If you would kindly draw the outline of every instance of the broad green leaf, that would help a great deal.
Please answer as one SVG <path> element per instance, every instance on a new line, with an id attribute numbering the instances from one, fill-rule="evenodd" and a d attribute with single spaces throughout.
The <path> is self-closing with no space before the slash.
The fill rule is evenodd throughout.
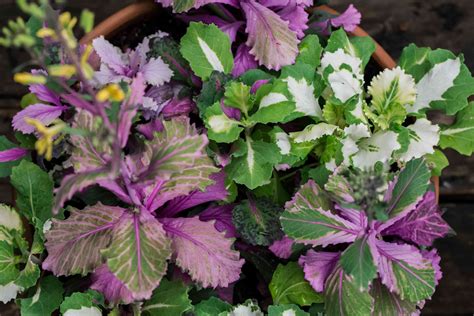
<path id="1" fill-rule="evenodd" d="M 166 279 L 162 279 L 158 288 L 154 292 L 150 300 L 146 301 L 142 309 L 143 314 L 153 316 L 172 316 L 181 315 L 192 308 L 191 301 L 188 296 L 189 287 L 184 285 L 181 281 L 169 281 Z"/>
<path id="2" fill-rule="evenodd" d="M 25 316 L 52 315 L 54 310 L 58 309 L 63 299 L 63 287 L 61 282 L 56 278 L 52 276 L 47 276 L 42 279 L 40 284 L 33 296 L 28 298 L 20 299 L 21 311 L 21 315 Z"/>
<path id="3" fill-rule="evenodd" d="M 269 80 L 269 81 L 275 78 L 273 75 L 267 72 L 260 69 L 250 69 L 240 76 L 239 79 L 245 84 L 249 86 L 251 86 L 256 82 L 260 80 Z"/>
<path id="4" fill-rule="evenodd" d="M 433 154 L 429 154 L 425 156 L 426 161 L 430 169 L 431 169 L 432 175 L 437 176 L 441 176 L 443 169 L 445 169 L 448 165 L 449 167 L 449 162 L 447 158 L 443 152 L 437 149 L 436 149 Z"/>
<path id="5" fill-rule="evenodd" d="M 10 176 L 13 167 L 17 166 L 22 160 L 16 160 L 18 161 L 5 162 L 1 162 L 0 165 L 0 178 Z M 0 138 L 0 151 L 2 151 L 10 149 L 17 147 L 17 146 L 8 140 L 5 136 L 1 135 Z"/>
<path id="6" fill-rule="evenodd" d="M 426 192 L 429 186 L 431 173 L 424 160 L 425 159 L 420 158 L 408 162 L 404 169 L 400 173 L 398 177 L 397 182 L 392 191 L 390 201 L 389 199 L 386 214 L 391 218 L 398 218 L 402 216 L 413 209 Z"/>
<path id="7" fill-rule="evenodd" d="M 371 296 L 374 298 L 374 309 L 371 315 L 378 316 L 389 316 L 412 315 L 417 311 L 416 304 L 405 300 L 401 300 L 399 296 L 395 293 L 390 292 L 387 287 L 381 284 L 380 280 L 375 280 L 372 285 L 370 291 Z"/>
<path id="8" fill-rule="evenodd" d="M 237 140 L 243 130 L 242 124 L 238 121 L 228 117 L 223 111 L 219 102 L 216 102 L 214 105 L 206 109 L 204 116 L 204 121 L 208 130 L 208 135 L 211 140 L 222 143 L 231 143 Z"/>
<path id="9" fill-rule="evenodd" d="M 107 265 L 110 270 L 132 293 L 134 298 L 140 299 L 150 297 L 153 291 L 159 284 L 163 276 L 166 272 L 167 262 L 171 255 L 171 242 L 162 227 L 162 224 L 153 218 L 142 219 L 136 214 L 131 214 L 122 217 L 121 221 L 114 227 L 112 241 L 108 248 L 101 251 L 103 255 L 107 260 Z"/>
<path id="10" fill-rule="evenodd" d="M 60 306 L 60 310 L 62 314 L 66 316 L 83 315 L 94 316 L 98 316 L 103 315 L 99 305 L 103 305 L 103 300 L 102 294 L 92 290 L 87 290 L 89 291 L 83 293 L 79 292 L 74 293 L 70 296 L 66 297 Z"/>
<path id="11" fill-rule="evenodd" d="M 35 228 L 42 234 L 43 226 L 46 220 L 52 217 L 53 195 L 53 182 L 50 176 L 38 166 L 35 164 L 24 160 L 16 167 L 12 171 L 11 182 L 17 192 L 16 204 L 21 215 L 25 216 L 30 222 L 34 224 Z"/>
<path id="12" fill-rule="evenodd" d="M 232 306 L 228 303 L 223 301 L 216 297 L 213 297 L 201 302 L 194 306 L 194 313 L 198 316 L 213 316 L 218 315 L 223 312 L 229 312 L 232 310 Z"/>
<path id="13" fill-rule="evenodd" d="M 278 147 L 272 143 L 268 143 L 258 140 L 254 140 L 249 137 L 247 137 L 246 141 L 240 139 L 237 143 L 237 149 L 232 155 L 232 161 L 225 169 L 229 177 L 237 183 L 246 185 L 250 189 L 254 189 L 258 187 L 269 183 L 272 173 L 274 165 L 280 161 L 281 156 L 280 156 Z"/>
<path id="14" fill-rule="evenodd" d="M 344 273 L 342 267 L 337 267 L 334 271 L 328 278 L 326 281 L 324 295 L 325 311 L 328 315 L 351 316 L 366 316 L 371 315 L 374 302 L 368 291 L 360 291 L 359 287 L 356 285 L 351 277 Z"/>
<path id="15" fill-rule="evenodd" d="M 469 156 L 474 152 L 474 102 L 471 102 L 467 107 L 456 114 L 456 119 L 455 123 L 449 126 L 443 126 L 440 135 L 440 142 L 439 144 L 442 149 L 452 148 L 462 154 Z"/>
<path id="16" fill-rule="evenodd" d="M 25 267 L 20 272 L 18 278 L 13 282 L 24 290 L 28 289 L 36 284 L 40 276 L 40 269 L 38 265 L 32 261 L 31 256 L 29 256 L 26 263 Z"/>
<path id="17" fill-rule="evenodd" d="M 89 10 L 85 9 L 83 10 L 82 10 L 79 23 L 81 27 L 84 31 L 86 33 L 88 33 L 93 29 L 94 25 L 94 13 Z"/>
<path id="18" fill-rule="evenodd" d="M 202 88 L 199 95 L 197 96 L 196 101 L 199 112 L 200 117 L 203 118 L 205 112 L 208 107 L 210 107 L 216 103 L 220 103 L 221 99 L 224 97 L 225 89 L 228 83 L 233 77 L 219 72 L 213 72 L 208 80 L 203 83 Z"/>
<path id="19" fill-rule="evenodd" d="M 257 92 L 256 97 L 256 104 L 258 104 L 258 110 L 250 117 L 250 121 L 258 123 L 272 123 L 285 122 L 286 118 L 290 116 L 295 110 L 295 105 L 289 92 L 287 84 L 281 80 L 277 80 L 272 83 L 261 86 Z"/>
<path id="20" fill-rule="evenodd" d="M 5 285 L 15 280 L 19 276 L 19 271 L 17 267 L 18 259 L 15 255 L 13 246 L 5 241 L 0 241 L 0 285 Z"/>
<path id="21" fill-rule="evenodd" d="M 243 201 L 233 209 L 233 216 L 232 218 L 234 225 L 242 238 L 247 242 L 254 245 L 268 246 L 283 236 L 280 228 L 279 215 L 284 210 L 268 199 L 257 198 Z"/>
<path id="22" fill-rule="evenodd" d="M 319 66 L 320 62 L 321 54 L 323 49 L 320 43 L 317 35 L 307 35 L 301 42 L 299 45 L 299 54 L 296 60 L 297 63 L 303 63 L 307 64 L 311 66 L 315 69 Z"/>
<path id="23" fill-rule="evenodd" d="M 413 75 L 417 81 L 417 98 L 415 103 L 407 108 L 408 113 L 419 113 L 428 108 L 443 110 L 447 115 L 453 115 L 467 106 L 468 102 L 468 97 L 474 94 L 474 79 L 466 66 L 462 55 L 457 57 L 449 51 L 441 49 L 432 51 L 426 48 L 421 48 L 411 45 L 402 52 L 401 63 L 402 68 L 408 73 Z"/>
<path id="24" fill-rule="evenodd" d="M 269 306 L 268 311 L 268 316 L 309 316 L 310 314 L 300 309 L 301 308 L 296 305 L 292 304 L 287 304 L 283 305 L 273 305 Z"/>
<path id="25" fill-rule="evenodd" d="M 48 252 L 48 256 L 43 263 L 43 268 L 54 272 L 56 276 L 67 275 L 80 274 L 84 276 L 93 271 L 104 262 L 100 250 L 108 246 L 111 240 L 111 231 L 124 212 L 124 208 L 103 205 L 100 203 L 82 210 L 74 209 L 70 209 L 70 216 L 65 220 L 53 219 L 51 228 L 45 233 L 46 241 L 45 246 Z M 87 252 L 88 256 L 81 256 L 77 254 Z"/>
<path id="26" fill-rule="evenodd" d="M 348 54 L 354 57 L 360 58 L 364 67 L 365 67 L 370 59 L 375 50 L 375 44 L 373 40 L 369 37 L 353 37 L 349 39 L 345 31 L 341 28 L 339 30 L 332 32 L 325 50 L 329 52 L 334 52 L 341 48 Z"/>
<path id="27" fill-rule="evenodd" d="M 372 254 L 368 242 L 368 237 L 363 237 L 358 239 L 347 248 L 341 255 L 340 263 L 345 273 L 353 278 L 353 283 L 362 291 L 367 290 L 371 282 L 377 275 L 377 268 L 375 264 L 375 259 Z"/>
<path id="28" fill-rule="evenodd" d="M 231 45 L 229 37 L 216 26 L 214 24 L 208 25 L 201 23 L 191 22 L 186 33 L 181 39 L 181 52 L 184 58 L 189 62 L 191 67 L 195 74 L 205 80 L 207 80 L 213 71 L 218 71 L 226 74 L 231 72 L 233 67 L 233 58 L 231 50 Z"/>
<path id="29" fill-rule="evenodd" d="M 253 105 L 253 101 L 250 94 L 251 87 L 246 85 L 242 82 L 232 81 L 226 88 L 224 103 L 227 106 L 239 109 L 243 113 L 247 116 L 248 112 L 252 110 Z"/>
<path id="30" fill-rule="evenodd" d="M 295 143 L 302 143 L 306 142 L 315 141 L 321 138 L 326 135 L 332 135 L 338 128 L 337 126 L 325 123 L 320 123 L 318 124 L 310 125 L 306 126 L 304 130 L 300 132 L 296 132 L 290 133 L 290 137 L 292 138 Z"/>
<path id="31" fill-rule="evenodd" d="M 272 280 L 269 285 L 269 288 L 273 299 L 273 303 L 277 305 L 282 304 L 296 304 L 302 306 L 309 306 L 314 303 L 320 303 L 323 301 L 321 295 L 315 292 L 309 283 L 305 280 L 302 268 L 295 262 L 290 262 L 285 265 L 279 264 L 274 273 Z"/>

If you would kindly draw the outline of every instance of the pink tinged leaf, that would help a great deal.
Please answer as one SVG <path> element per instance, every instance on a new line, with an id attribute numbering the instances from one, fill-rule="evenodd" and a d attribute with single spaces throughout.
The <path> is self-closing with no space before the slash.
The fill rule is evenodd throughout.
<path id="1" fill-rule="evenodd" d="M 65 220 L 52 219 L 52 228 L 45 233 L 46 241 L 45 246 L 48 252 L 48 256 L 42 265 L 43 269 L 50 270 L 57 276 L 78 274 L 85 275 L 93 270 L 102 264 L 101 249 L 107 247 L 111 239 L 111 230 L 123 214 L 124 209 L 119 207 L 106 206 L 99 203 L 82 210 L 72 209 L 69 217 Z"/>
<path id="2" fill-rule="evenodd" d="M 337 27 L 343 27 L 345 31 L 350 32 L 354 31 L 356 27 L 360 24 L 361 20 L 361 13 L 352 5 L 354 4 L 350 4 L 349 6 L 342 14 L 337 17 L 330 19 L 332 26 Z"/>
<path id="3" fill-rule="evenodd" d="M 269 248 L 270 251 L 276 256 L 283 259 L 287 259 L 291 256 L 292 252 L 292 248 L 295 243 L 291 238 L 285 236 L 281 239 L 273 242 L 273 243 Z"/>
<path id="4" fill-rule="evenodd" d="M 260 65 L 264 65 L 270 69 L 278 70 L 283 66 L 293 64 L 298 53 L 298 43 L 297 34 L 290 30 L 288 22 L 281 19 L 279 15 L 271 10 L 253 0 L 250 0 L 245 2 L 241 2 L 241 6 L 247 18 L 247 26 L 246 31 L 248 34 L 247 46 L 251 47 L 250 53 L 255 56 Z"/>
<path id="5" fill-rule="evenodd" d="M 435 273 L 435 285 L 438 285 L 439 281 L 442 277 L 443 276 L 440 265 L 441 258 L 438 253 L 436 249 L 433 249 L 429 251 L 427 250 L 422 250 L 422 254 L 424 258 L 430 261 Z"/>
<path id="6" fill-rule="evenodd" d="M 111 83 L 118 83 L 122 81 L 127 82 L 127 84 L 130 80 L 131 79 L 127 76 L 119 74 L 105 64 L 101 64 L 100 67 L 99 71 L 96 71 L 94 75 L 95 80 L 101 85 L 105 85 Z"/>
<path id="7" fill-rule="evenodd" d="M 49 125 L 62 114 L 66 107 L 62 106 L 54 106 L 43 104 L 34 104 L 27 107 L 18 113 L 14 116 L 12 121 L 12 125 L 15 130 L 20 131 L 25 134 L 30 134 L 35 131 L 35 127 L 25 122 L 25 118 L 32 118 L 40 121 L 45 125 Z"/>
<path id="8" fill-rule="evenodd" d="M 145 80 L 148 84 L 158 86 L 170 81 L 172 76 L 173 76 L 173 72 L 167 64 L 159 57 L 157 58 L 152 58 L 145 64 L 141 66 L 139 71 L 143 74 Z"/>
<path id="9" fill-rule="evenodd" d="M 88 187 L 92 185 L 96 184 L 101 181 L 108 180 L 113 180 L 116 176 L 107 168 L 101 168 L 99 169 L 93 170 L 81 173 L 73 174 L 64 177 L 61 183 L 61 186 L 56 190 L 54 206 L 53 207 L 53 214 L 57 214 L 63 206 L 67 200 L 71 199 L 75 194 L 82 191 Z"/>
<path id="10" fill-rule="evenodd" d="M 29 154 L 29 150 L 21 148 L 11 148 L 13 149 L 9 149 L 2 151 L 0 151 L 0 163 L 14 161 L 21 159 L 25 157 Z"/>
<path id="11" fill-rule="evenodd" d="M 134 117 L 136 116 L 139 104 L 142 104 L 146 86 L 142 74 L 138 73 L 136 77 L 133 80 L 130 86 L 131 92 L 129 97 L 121 107 L 119 117 L 120 121 L 118 131 L 118 139 L 123 149 L 125 147 L 128 141 L 129 136 Z"/>
<path id="12" fill-rule="evenodd" d="M 62 94 L 61 97 L 65 102 L 79 109 L 83 109 L 88 111 L 92 113 L 96 113 L 96 108 L 93 104 L 88 101 L 85 100 L 80 94 L 76 93 L 71 93 L 73 94 Z"/>
<path id="13" fill-rule="evenodd" d="M 125 286 L 131 293 L 132 298 L 136 300 L 149 299 L 153 291 L 159 284 L 163 276 L 166 272 L 167 262 L 171 255 L 170 241 L 167 237 L 161 223 L 147 213 L 137 214 L 126 214 L 114 228 L 112 234 L 112 241 L 108 248 L 103 250 L 102 253 L 107 260 L 107 265 L 110 270 Z"/>
<path id="14" fill-rule="evenodd" d="M 198 217 L 189 218 L 167 219 L 163 220 L 167 232 L 173 240 L 173 252 L 176 257 L 176 264 L 182 269 L 188 272 L 193 280 L 200 283 L 204 287 L 226 287 L 231 283 L 239 279 L 241 268 L 245 261 L 239 258 L 239 252 L 232 249 L 233 239 L 226 238 L 224 233 L 217 231 L 212 222 L 201 222 Z"/>
<path id="15" fill-rule="evenodd" d="M 176 98 L 171 99 L 164 107 L 161 112 L 165 118 L 166 119 L 170 119 L 170 118 L 182 115 L 187 115 L 196 109 L 196 104 L 191 98 L 187 97 L 182 99 Z"/>
<path id="16" fill-rule="evenodd" d="M 282 9 L 277 11 L 278 15 L 284 20 L 289 22 L 289 26 L 292 31 L 296 32 L 298 38 L 304 37 L 304 32 L 308 27 L 308 14 L 305 9 L 304 5 L 299 4 L 297 0 L 290 0 L 287 5 L 285 5 Z"/>
<path id="17" fill-rule="evenodd" d="M 232 221 L 232 211 L 235 205 L 231 204 L 227 204 L 225 205 L 217 205 L 211 206 L 199 214 L 199 219 L 205 222 L 214 221 L 214 227 L 220 232 L 225 232 L 225 238 L 234 238 L 238 236 L 236 229 Z"/>
<path id="18" fill-rule="evenodd" d="M 123 75 L 127 67 L 125 60 L 125 57 L 121 50 L 113 45 L 109 42 L 102 36 L 101 36 L 93 40 L 92 44 L 95 51 L 100 58 L 102 63 L 106 64 L 109 68 L 115 71 L 116 75 Z"/>
<path id="19" fill-rule="evenodd" d="M 222 99 L 220 103 L 221 108 L 225 115 L 230 118 L 235 120 L 240 121 L 241 119 L 241 112 L 239 109 L 232 107 L 227 106 L 224 104 L 224 100 Z"/>
<path id="20" fill-rule="evenodd" d="M 318 292 L 322 292 L 324 289 L 324 285 L 328 276 L 332 273 L 340 257 L 340 252 L 317 252 L 311 249 L 307 251 L 306 256 L 301 256 L 298 262 L 303 269 L 305 275 L 305 279 L 309 281 L 312 287 Z"/>
<path id="21" fill-rule="evenodd" d="M 344 218 L 355 224 L 356 226 L 360 228 L 360 230 L 366 230 L 364 229 L 368 227 L 368 219 L 364 211 L 362 210 L 352 209 L 348 207 L 342 206 L 336 204 L 334 209 L 338 210 L 340 215 Z"/>
<path id="22" fill-rule="evenodd" d="M 149 140 L 152 140 L 154 136 L 154 133 L 163 131 L 163 124 L 161 120 L 162 119 L 155 119 L 145 124 L 138 125 L 137 130 Z"/>
<path id="23" fill-rule="evenodd" d="M 224 171 L 210 175 L 211 180 L 216 182 L 212 185 L 208 186 L 205 191 L 196 190 L 184 196 L 181 196 L 169 202 L 164 208 L 160 210 L 159 215 L 163 217 L 173 217 L 182 211 L 201 204 L 213 201 L 217 201 L 224 200 L 228 196 L 228 192 L 225 186 L 225 182 L 226 176 Z"/>
<path id="24" fill-rule="evenodd" d="M 124 202 L 128 204 L 133 204 L 133 203 L 128 193 L 123 186 L 119 184 L 116 180 L 102 180 L 97 183 L 102 187 L 108 190 L 114 194 L 117 197 Z"/>
<path id="25" fill-rule="evenodd" d="M 133 294 L 130 290 L 128 290 L 124 283 L 117 278 L 109 269 L 106 264 L 104 264 L 97 268 L 92 276 L 92 282 L 91 288 L 100 292 L 103 293 L 106 299 L 109 303 L 116 304 L 120 303 L 129 304 L 134 301 Z"/>
<path id="26" fill-rule="evenodd" d="M 268 83 L 269 81 L 269 79 L 260 79 L 262 80 L 258 80 L 252 85 L 251 89 L 251 93 L 254 94 L 257 92 L 260 87 Z"/>
<path id="27" fill-rule="evenodd" d="M 233 43 L 236 39 L 237 33 L 241 27 L 246 23 L 242 21 L 232 21 L 230 22 L 226 20 L 220 18 L 214 15 L 204 14 L 195 14 L 191 15 L 185 15 L 180 18 L 188 23 L 193 21 L 198 22 L 202 22 L 206 24 L 214 24 L 220 28 L 223 32 L 227 34 Z"/>
<path id="28" fill-rule="evenodd" d="M 242 43 L 237 49 L 234 62 L 234 67 L 231 74 L 235 77 L 238 77 L 250 69 L 254 69 L 258 68 L 258 63 L 255 58 L 250 52 L 250 48 L 246 44 Z"/>
<path id="29" fill-rule="evenodd" d="M 48 88 L 47 89 L 46 85 L 40 84 L 34 84 L 29 86 L 29 91 L 35 95 L 39 100 L 58 106 L 62 105 L 61 104 L 59 95 Z"/>
<path id="30" fill-rule="evenodd" d="M 426 193 L 423 199 L 416 207 L 413 211 L 383 231 L 382 234 L 387 235 L 397 235 L 404 239 L 415 243 L 422 246 L 431 246 L 435 239 L 444 237 L 452 230 L 441 216 L 441 211 L 436 201 L 436 196 L 434 192 L 431 191 Z"/>

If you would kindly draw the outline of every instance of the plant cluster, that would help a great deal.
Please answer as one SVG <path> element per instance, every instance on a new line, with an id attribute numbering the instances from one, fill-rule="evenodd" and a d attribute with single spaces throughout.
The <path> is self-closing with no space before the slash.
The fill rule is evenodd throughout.
<path id="1" fill-rule="evenodd" d="M 348 36 L 361 19 L 353 5 L 339 17 L 308 11 L 314 1 L 292 0 L 158 1 L 161 5 L 173 9 L 176 19 L 188 25 L 184 36 L 159 31 L 143 38 L 135 48 L 124 50 L 102 36 L 83 44 L 76 40 L 77 23 L 86 34 L 93 28 L 93 13 L 84 10 L 79 20 L 67 12 L 57 12 L 44 0 L 40 5 L 19 1 L 20 7 L 31 19 L 11 22 L 0 40 L 2 45 L 26 48 L 31 55 L 30 69 L 15 74 L 14 79 L 30 89 L 21 101 L 22 110 L 13 117 L 16 144 L 0 136 L 0 176 L 9 177 L 17 195 L 15 208 L 0 204 L 0 301 L 6 303 L 15 299 L 23 315 L 48 315 L 59 309 L 63 315 L 135 314 L 156 315 L 416 315 L 433 293 L 441 277 L 440 258 L 432 242 L 453 232 L 441 215 L 430 180 L 449 164 L 441 149 L 450 148 L 469 156 L 474 150 L 474 104 L 467 101 L 474 92 L 474 80 L 461 57 L 445 50 L 408 46 L 402 53 L 399 66 L 367 79 L 366 67 L 376 47 L 370 38 Z M 429 113 L 435 110 L 454 117 L 454 123 L 445 126 L 431 120 Z"/>

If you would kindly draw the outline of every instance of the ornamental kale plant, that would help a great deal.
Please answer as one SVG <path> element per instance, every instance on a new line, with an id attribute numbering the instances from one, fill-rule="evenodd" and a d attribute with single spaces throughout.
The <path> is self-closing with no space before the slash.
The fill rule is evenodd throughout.
<path id="1" fill-rule="evenodd" d="M 360 14 L 352 5 L 338 17 L 312 9 L 313 1 L 286 0 L 282 1 L 158 1 L 177 23 L 185 23 L 185 31 L 166 33 L 159 29 L 134 40 L 136 47 L 123 47 L 112 38 L 100 36 L 88 43 L 80 43 L 75 35 L 92 31 L 94 15 L 85 9 L 78 20 L 67 12 L 56 12 L 46 0 L 39 4 L 17 1 L 29 19 L 10 22 L 0 41 L 1 45 L 26 49 L 32 55 L 28 67 L 13 76 L 30 91 L 21 100 L 22 109 L 12 119 L 16 142 L 0 136 L 0 176 L 9 178 L 16 192 L 15 206 L 0 205 L 0 302 L 15 302 L 22 315 L 103 315 L 338 315 L 408 315 L 417 314 L 434 293 L 442 275 L 439 256 L 432 242 L 453 232 L 442 216 L 430 178 L 438 176 L 449 163 L 441 150 L 449 147 L 465 155 L 473 154 L 473 104 L 467 101 L 474 92 L 474 80 L 461 57 L 444 50 L 409 46 L 403 51 L 398 68 L 385 69 L 371 79 L 365 69 L 377 47 L 371 38 L 349 36 L 360 21 Z M 434 110 L 455 118 L 452 125 L 437 124 L 429 113 Z"/>

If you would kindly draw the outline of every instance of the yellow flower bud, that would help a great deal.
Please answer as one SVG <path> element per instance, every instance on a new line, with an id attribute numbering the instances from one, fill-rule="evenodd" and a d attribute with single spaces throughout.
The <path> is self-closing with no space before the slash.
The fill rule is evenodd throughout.
<path id="1" fill-rule="evenodd" d="M 35 148 L 39 155 L 44 155 L 46 160 L 51 160 L 53 151 L 54 139 L 65 127 L 65 123 L 61 121 L 57 121 L 55 124 L 50 127 L 46 127 L 41 121 L 35 119 L 29 118 L 25 118 L 25 122 L 35 127 L 37 132 L 40 136 L 35 144 Z"/>
<path id="2" fill-rule="evenodd" d="M 124 100 L 125 96 L 125 94 L 118 84 L 110 84 L 103 88 L 97 93 L 96 97 L 99 102 L 104 102 L 108 100 L 108 101 L 117 102 Z"/>
<path id="3" fill-rule="evenodd" d="M 55 31 L 53 29 L 45 27 L 43 27 L 37 31 L 36 36 L 40 38 L 47 38 L 45 37 L 57 38 Z"/>
<path id="4" fill-rule="evenodd" d="M 72 77 L 76 72 L 76 68 L 72 65 L 67 65 L 69 64 L 64 65 L 58 64 L 56 65 L 52 65 L 48 67 L 48 72 L 51 76 L 67 78 L 68 79 Z"/>
<path id="5" fill-rule="evenodd" d="M 14 76 L 14 81 L 18 83 L 26 85 L 33 84 L 44 84 L 47 82 L 47 78 L 45 76 L 39 75 L 34 75 L 30 73 L 26 72 L 22 72 L 20 73 L 16 73 Z"/>

